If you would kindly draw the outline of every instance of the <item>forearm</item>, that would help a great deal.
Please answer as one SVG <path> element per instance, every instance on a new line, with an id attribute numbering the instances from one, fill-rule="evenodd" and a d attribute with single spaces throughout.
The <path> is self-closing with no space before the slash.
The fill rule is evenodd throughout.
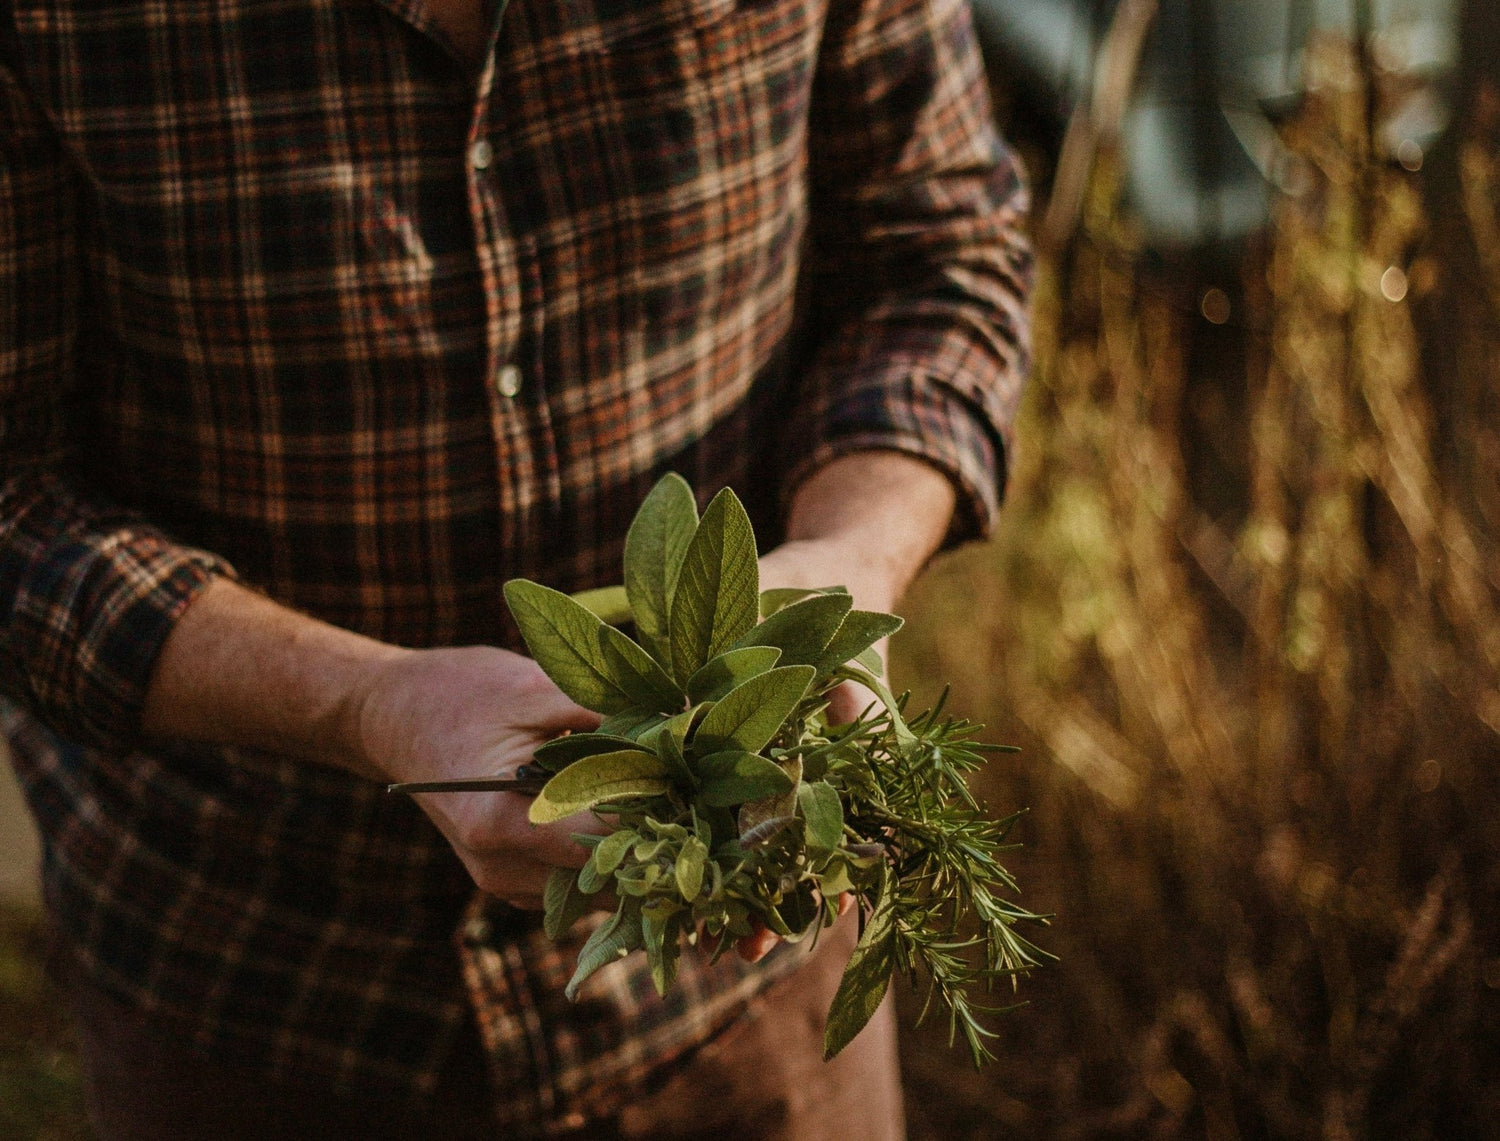
<path id="1" fill-rule="evenodd" d="M 597 727 L 598 717 L 568 700 L 530 659 L 492 646 L 414 650 L 395 647 L 300 614 L 227 580 L 212 582 L 178 620 L 158 656 L 147 691 L 142 728 L 151 735 L 266 749 L 338 767 L 377 781 L 427 780 L 510 773 L 530 759 L 539 744 L 567 731 Z M 590 823 L 575 819 L 539 829 L 528 824 L 526 798 L 507 793 L 469 793 L 418 798 L 482 889 L 523 907 L 540 907 L 542 889 L 552 866 L 577 866 L 587 854 L 571 837 Z"/>
<path id="2" fill-rule="evenodd" d="M 359 727 L 360 708 L 377 669 L 408 652 L 293 611 L 232 581 L 220 579 L 212 583 L 184 612 L 165 642 L 153 668 L 142 717 L 142 730 L 149 735 L 261 748 L 344 768 L 377 779 L 385 779 L 361 746 Z"/>
<path id="3" fill-rule="evenodd" d="M 890 611 L 939 547 L 949 527 L 957 497 L 949 478 L 925 461 L 894 451 L 861 451 L 842 456 L 814 472 L 798 485 L 790 501 L 785 544 L 765 560 L 763 573 L 768 585 L 846 585 L 861 608 Z"/>

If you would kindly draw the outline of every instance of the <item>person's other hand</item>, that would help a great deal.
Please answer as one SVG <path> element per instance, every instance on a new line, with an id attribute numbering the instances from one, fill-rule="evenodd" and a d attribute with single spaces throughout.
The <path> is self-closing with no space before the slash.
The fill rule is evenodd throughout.
<path id="1" fill-rule="evenodd" d="M 889 612 L 895 603 L 896 593 L 881 575 L 864 566 L 838 542 L 834 540 L 807 539 L 787 543 L 769 552 L 760 561 L 761 589 L 788 587 L 819 588 L 842 586 L 848 588 L 858 609 Z M 876 700 L 875 694 L 862 684 L 846 682 L 831 693 L 828 716 L 832 724 L 843 724 L 854 720 Z M 874 646 L 884 663 L 888 647 L 888 639 L 883 639 Z"/>

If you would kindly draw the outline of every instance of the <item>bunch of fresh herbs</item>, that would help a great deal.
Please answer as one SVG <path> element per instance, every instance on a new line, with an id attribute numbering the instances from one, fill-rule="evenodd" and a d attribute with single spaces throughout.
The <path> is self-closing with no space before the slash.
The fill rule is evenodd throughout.
<path id="1" fill-rule="evenodd" d="M 921 979 L 979 1063 L 990 1056 L 981 1016 L 997 1010 L 974 995 L 1035 966 L 1042 954 L 1014 930 L 1017 922 L 1040 919 L 1003 898 L 1016 886 L 998 860 L 1013 818 L 988 818 L 964 782 L 992 747 L 972 740 L 978 727 L 933 710 L 911 719 L 882 681 L 876 644 L 902 625 L 894 615 L 856 610 L 845 589 L 760 591 L 755 537 L 743 506 L 730 490 L 720 491 L 699 519 L 694 494 L 682 478 L 668 475 L 648 494 L 627 535 L 623 585 L 572 597 L 524 579 L 507 583 L 505 597 L 535 660 L 567 696 L 604 717 L 597 731 L 567 735 L 538 748 L 534 765 L 550 776 L 529 809 L 533 823 L 551 823 L 590 809 L 613 827 L 609 834 L 577 836 L 592 851 L 582 870 L 556 869 L 546 886 L 545 927 L 555 939 L 611 894 L 618 906 L 583 946 L 567 994 L 606 963 L 643 948 L 660 993 L 672 986 L 682 946 L 706 935 L 718 954 L 760 924 L 793 943 L 834 922 L 841 894 L 851 893 L 861 908 L 862 932 L 829 1013 L 824 1049 L 830 1058 L 864 1028 L 897 970 Z M 829 692 L 845 682 L 862 683 L 879 701 L 851 725 L 828 723 Z"/>

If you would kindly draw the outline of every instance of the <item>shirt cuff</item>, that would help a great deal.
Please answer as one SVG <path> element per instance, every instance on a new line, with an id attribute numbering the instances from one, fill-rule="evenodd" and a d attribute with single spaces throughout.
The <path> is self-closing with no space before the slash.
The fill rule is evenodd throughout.
<path id="1" fill-rule="evenodd" d="M 926 461 L 949 478 L 956 495 L 954 514 L 942 546 L 946 549 L 990 536 L 1003 498 L 1010 417 L 992 388 L 934 376 L 919 364 L 889 364 L 883 372 L 846 385 L 829 387 L 840 393 L 795 427 L 784 454 L 800 456 L 781 485 L 783 518 L 798 487 L 815 472 L 840 456 L 861 451 L 893 451 Z"/>
<path id="2" fill-rule="evenodd" d="M 130 748 L 140 736 L 140 718 L 156 657 L 181 613 L 216 576 L 233 577 L 233 569 L 212 554 L 184 546 L 127 515 L 91 508 L 51 477 L 42 477 L 23 493 L 13 485 L 0 496 L 5 508 L 0 526 L 0 593 L 10 610 L 0 614 L 0 687 L 27 705 L 51 730 L 76 743 L 117 752 Z"/>

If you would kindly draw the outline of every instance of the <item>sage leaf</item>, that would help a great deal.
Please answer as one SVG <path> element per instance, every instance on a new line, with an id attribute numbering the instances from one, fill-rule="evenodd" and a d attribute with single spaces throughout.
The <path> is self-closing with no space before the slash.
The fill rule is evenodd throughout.
<path id="1" fill-rule="evenodd" d="M 633 708 L 605 717 L 599 727 L 598 733 L 614 737 L 623 737 L 634 744 L 656 727 L 667 721 L 667 714 Z"/>
<path id="2" fill-rule="evenodd" d="M 791 604 L 815 594 L 832 594 L 837 593 L 848 594 L 847 588 L 840 586 L 824 588 L 782 587 L 763 590 L 760 595 L 759 613 L 763 619 Z"/>
<path id="3" fill-rule="evenodd" d="M 611 876 L 639 837 L 637 833 L 628 829 L 622 829 L 614 832 L 603 839 L 595 848 L 591 857 L 591 862 L 601 876 Z"/>
<path id="4" fill-rule="evenodd" d="M 798 754 L 776 758 L 775 762 L 788 776 L 788 786 L 784 791 L 746 803 L 738 809 L 737 820 L 741 833 L 745 834 L 756 828 L 761 822 L 772 819 L 793 817 L 797 808 L 797 789 L 803 778 L 803 760 Z"/>
<path id="5" fill-rule="evenodd" d="M 686 721 L 681 722 L 681 735 L 673 724 L 680 718 L 674 718 L 663 725 L 651 738 L 652 747 L 668 769 L 675 783 L 686 790 L 695 789 L 698 780 L 686 760 L 683 743 L 687 727 Z"/>
<path id="6" fill-rule="evenodd" d="M 576 872 L 571 868 L 555 867 L 550 871 L 544 890 L 544 930 L 547 936 L 555 941 L 562 939 L 571 928 L 592 906 L 592 901 L 576 885 Z"/>
<path id="7" fill-rule="evenodd" d="M 654 985 L 659 995 L 664 997 L 675 979 L 680 953 L 680 921 L 675 906 L 655 906 L 665 901 L 652 901 L 643 906 L 641 914 L 642 934 Z"/>
<path id="8" fill-rule="evenodd" d="M 608 887 L 611 882 L 611 877 L 600 873 L 591 858 L 583 867 L 578 870 L 576 879 L 578 890 L 587 895 L 594 895 Z"/>
<path id="9" fill-rule="evenodd" d="M 683 899 L 690 904 L 696 899 L 702 887 L 708 854 L 708 848 L 695 836 L 689 838 L 683 845 L 677 857 L 674 870 L 676 882 Z"/>
<path id="10" fill-rule="evenodd" d="M 738 646 L 774 646 L 781 650 L 780 666 L 811 665 L 818 662 L 851 609 L 852 601 L 848 594 L 817 594 L 778 611 L 745 634 L 739 641 Z"/>
<path id="11" fill-rule="evenodd" d="M 685 695 L 663 668 L 635 642 L 619 630 L 601 623 L 599 630 L 602 650 L 606 661 L 622 681 L 624 689 L 631 694 L 639 708 L 670 714 L 680 711 L 685 704 Z"/>
<path id="12" fill-rule="evenodd" d="M 825 1061 L 837 1055 L 866 1026 L 884 997 L 896 964 L 895 889 L 893 877 L 883 872 L 876 904 L 845 970 L 831 1005 L 825 1031 Z"/>
<path id="13" fill-rule="evenodd" d="M 551 778 L 531 804 L 528 816 L 533 824 L 552 823 L 602 803 L 634 797 L 661 795 L 671 788 L 667 767 L 655 754 L 638 749 L 629 749 L 584 758 L 567 767 Z"/>
<path id="14" fill-rule="evenodd" d="M 589 610 L 606 623 L 616 627 L 632 620 L 632 612 L 625 588 L 619 584 L 605 587 L 577 592 L 570 596 L 575 601 Z"/>
<path id="15" fill-rule="evenodd" d="M 712 807 L 729 807 L 785 791 L 792 787 L 792 780 L 783 769 L 773 761 L 750 752 L 724 751 L 705 756 L 699 761 L 698 770 L 700 779 L 699 800 Z"/>
<path id="16" fill-rule="evenodd" d="M 843 813 L 838 791 L 825 780 L 801 784 L 797 790 L 798 805 L 804 818 L 806 842 L 810 848 L 825 851 L 831 851 L 838 848 L 843 837 Z"/>
<path id="17" fill-rule="evenodd" d="M 684 554 L 698 526 L 697 504 L 689 484 L 680 476 L 671 472 L 660 479 L 642 503 L 628 531 L 624 549 L 624 587 L 635 622 L 637 635 L 662 665 L 670 666 L 671 656 L 668 636 L 670 608 Z"/>
<path id="18" fill-rule="evenodd" d="M 811 666 L 800 665 L 776 668 L 751 678 L 739 685 L 707 711 L 694 734 L 693 744 L 701 752 L 714 752 L 730 749 L 758 752 L 772 740 L 805 694 L 815 674 Z"/>
<path id="19" fill-rule="evenodd" d="M 579 986 L 597 970 L 624 957 L 631 951 L 642 947 L 640 905 L 635 899 L 623 900 L 618 910 L 593 932 L 580 951 L 574 975 L 565 987 L 565 996 L 575 1002 Z"/>
<path id="20" fill-rule="evenodd" d="M 766 845 L 773 839 L 796 824 L 796 817 L 789 815 L 784 816 L 770 817 L 760 821 L 744 831 L 740 838 L 740 845 L 747 849 Z"/>
<path id="21" fill-rule="evenodd" d="M 833 858 L 819 875 L 819 888 L 826 898 L 834 898 L 843 893 L 854 891 L 856 886 L 851 877 L 848 863 L 841 858 Z"/>
<path id="22" fill-rule="evenodd" d="M 674 676 L 683 684 L 702 666 L 731 646 L 757 623 L 759 601 L 759 573 L 754 533 L 743 506 L 731 490 L 725 487 L 710 502 L 686 550 L 671 601 L 668 625 Z"/>
<path id="23" fill-rule="evenodd" d="M 552 681 L 578 704 L 602 714 L 617 714 L 637 707 L 674 713 L 683 704 L 683 695 L 655 661 L 624 634 L 601 621 L 598 616 L 565 594 L 521 578 L 505 583 L 504 596 L 533 657 Z"/>
<path id="24" fill-rule="evenodd" d="M 690 702 L 699 703 L 719 700 L 737 685 L 750 678 L 766 672 L 776 666 L 781 655 L 780 649 L 772 646 L 753 646 L 728 651 L 709 661 L 688 680 L 686 687 Z"/>
<path id="25" fill-rule="evenodd" d="M 815 662 L 820 676 L 824 676 L 843 664 L 856 659 L 881 639 L 896 633 L 904 625 L 904 620 L 895 615 L 872 611 L 850 610 L 832 638 Z"/>
<path id="26" fill-rule="evenodd" d="M 636 747 L 635 742 L 627 737 L 594 732 L 596 733 L 571 733 L 547 742 L 537 748 L 533 756 L 534 761 L 544 769 L 554 772 L 584 757 Z"/>
<path id="27" fill-rule="evenodd" d="M 904 750 L 916 745 L 918 739 L 901 715 L 899 703 L 881 678 L 858 666 L 851 666 L 846 664 L 833 672 L 843 677 L 858 682 L 874 692 L 886 709 L 891 722 L 891 730 L 899 747 Z"/>

